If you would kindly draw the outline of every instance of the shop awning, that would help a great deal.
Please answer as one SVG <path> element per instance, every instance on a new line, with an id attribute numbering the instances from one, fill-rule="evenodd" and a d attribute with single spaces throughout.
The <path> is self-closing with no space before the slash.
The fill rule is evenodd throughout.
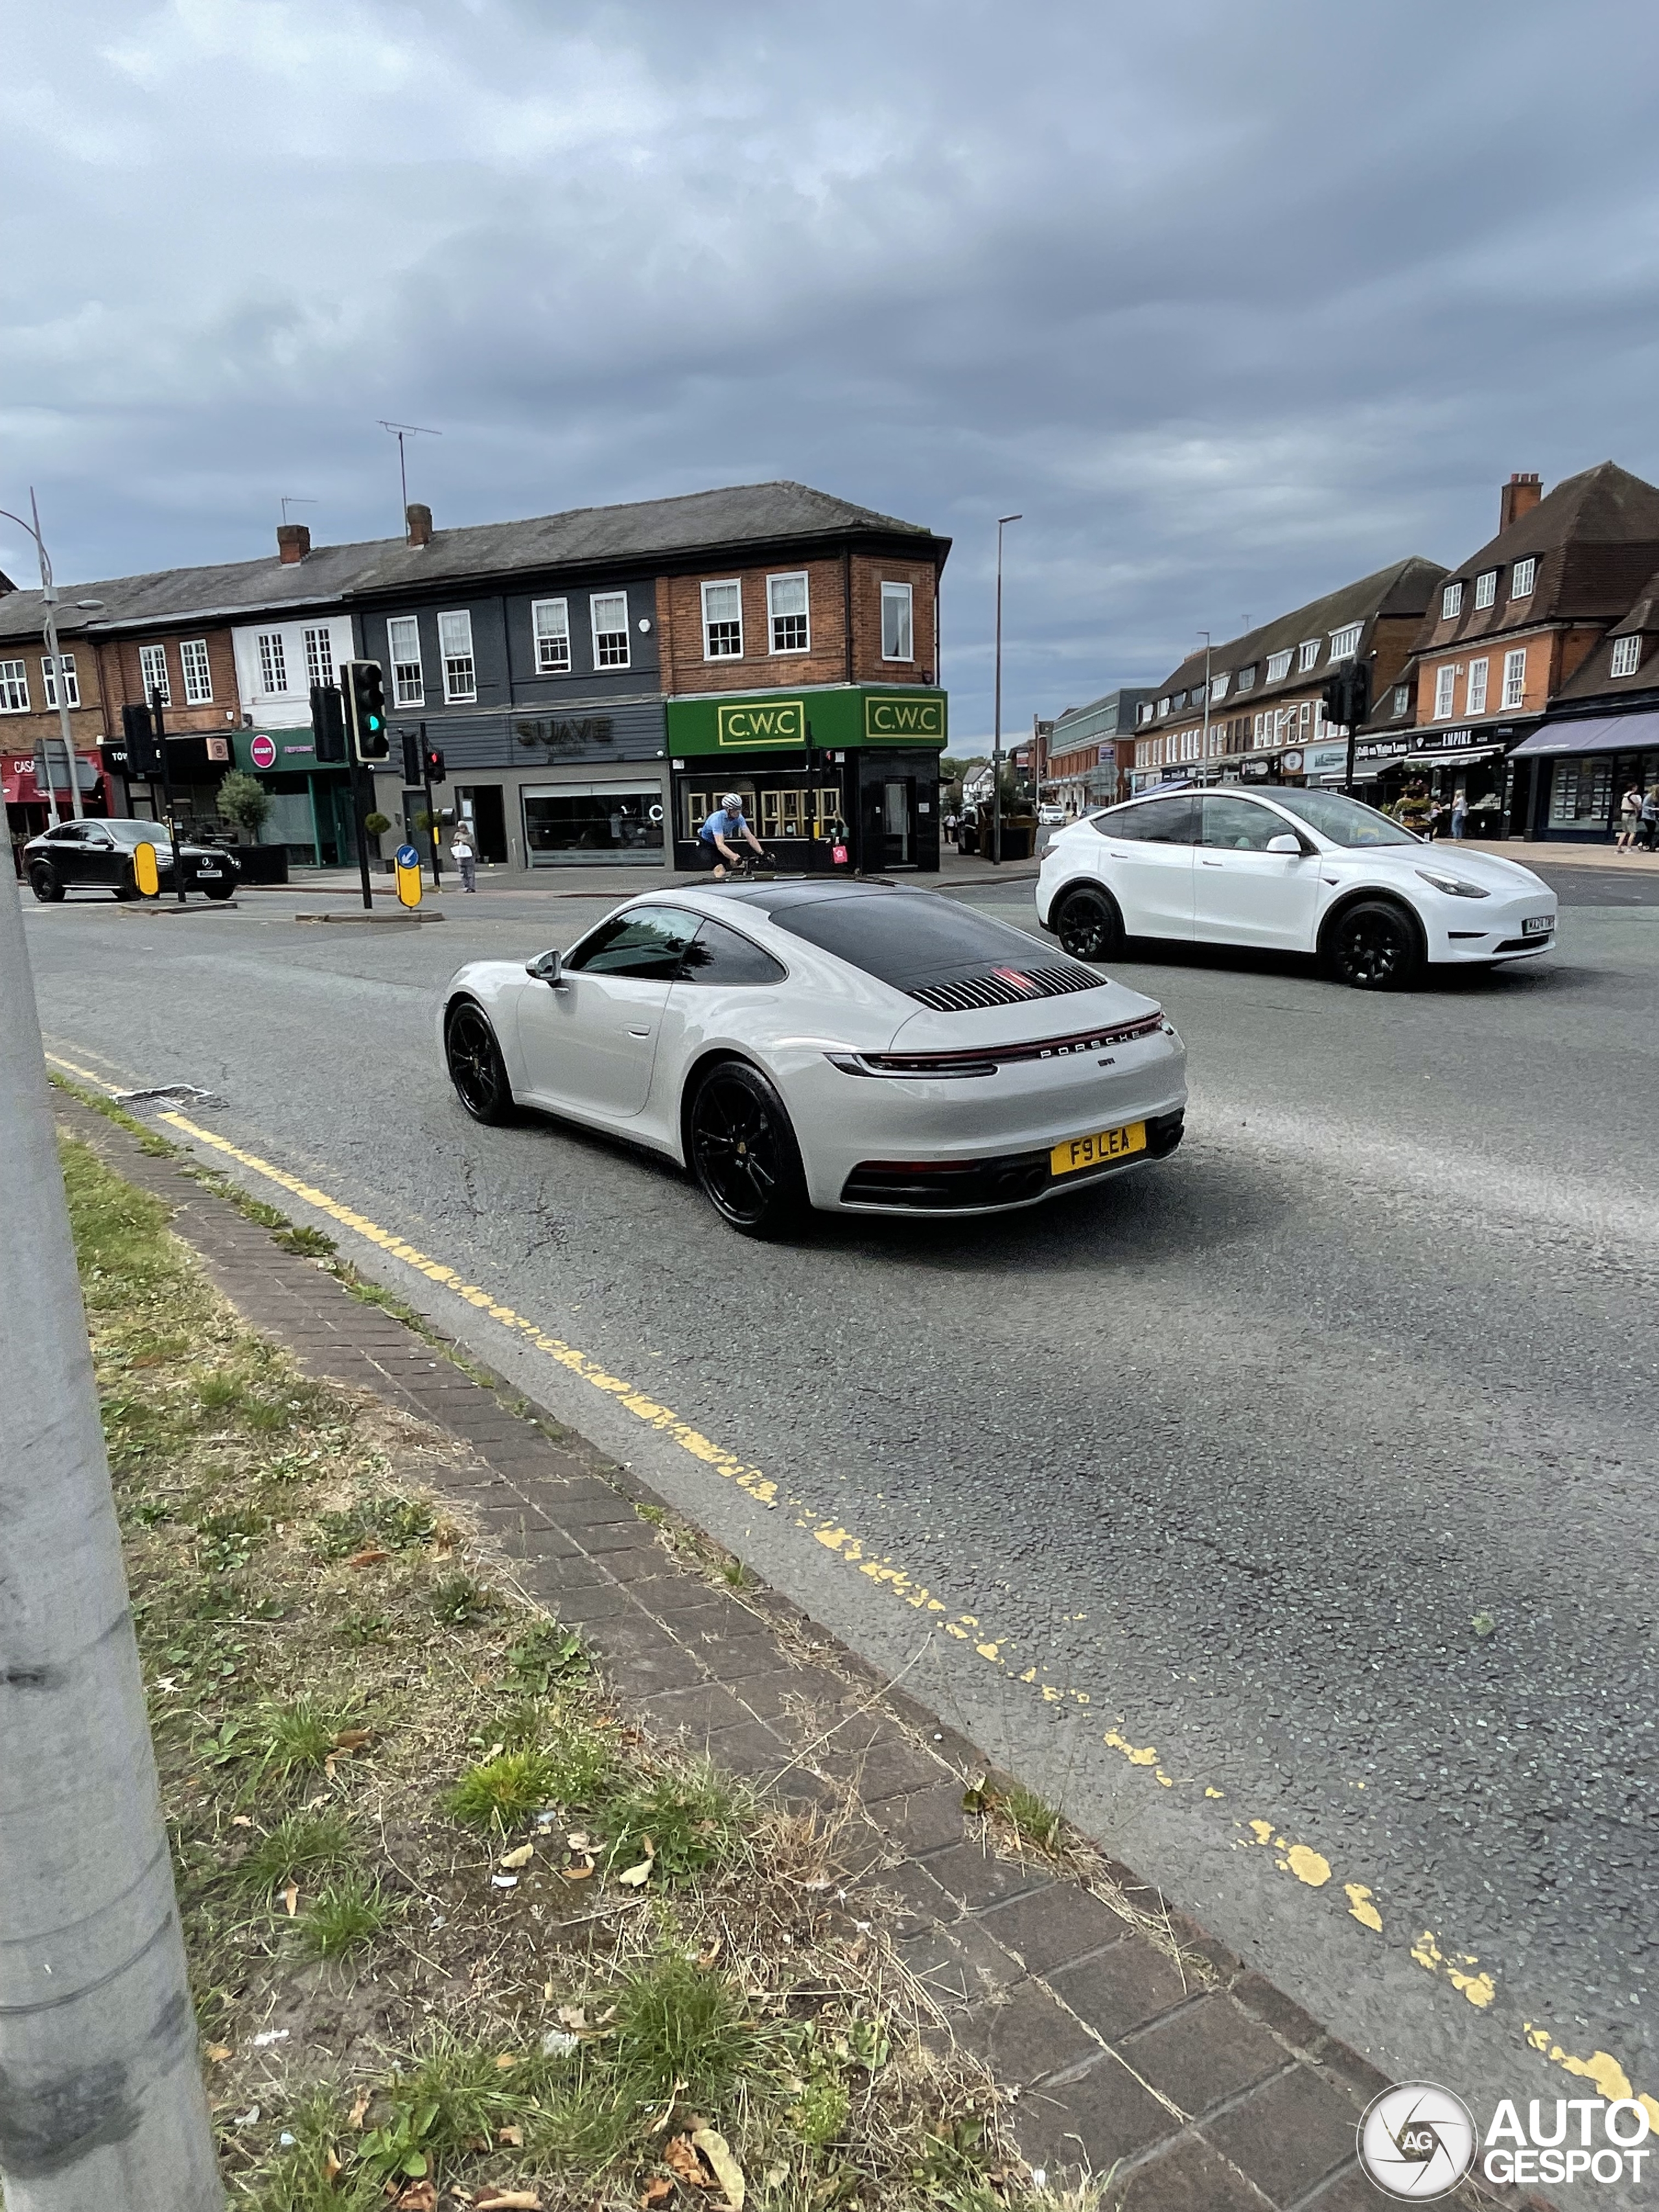
<path id="1" fill-rule="evenodd" d="M 1501 744 L 1485 747 L 1449 750 L 1431 750 L 1414 751 L 1405 756 L 1401 764 L 1409 767 L 1460 766 L 1472 762 L 1486 760 L 1502 754 L 1505 749 Z"/>
<path id="2" fill-rule="evenodd" d="M 1515 747 L 1512 757 L 1526 756 L 1561 756 L 1659 750 L 1659 711 L 1622 715 L 1566 719 L 1544 724 Z"/>

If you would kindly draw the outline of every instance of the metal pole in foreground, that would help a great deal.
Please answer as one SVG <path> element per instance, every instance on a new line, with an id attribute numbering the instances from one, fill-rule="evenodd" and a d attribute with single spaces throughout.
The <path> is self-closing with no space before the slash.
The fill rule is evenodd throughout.
<path id="1" fill-rule="evenodd" d="M 220 2212 L 222 2203 L 197 2051 L 197 2035 L 90 1358 L 43 1068 L 41 1043 L 19 903 L 0 896 L 0 1119 L 9 1152 L 8 1263 L 0 1272 L 0 1335 L 9 1356 L 3 1447 L 0 1454 L 0 2172 L 8 2212 L 82 2212 L 97 2204 L 133 2212 Z"/>
<path id="2" fill-rule="evenodd" d="M 167 746 L 163 702 L 160 686 L 153 686 L 149 696 L 155 743 L 161 767 L 164 805 L 169 831 L 175 895 L 179 905 L 187 903 L 181 857 L 179 854 L 176 815 Z"/>

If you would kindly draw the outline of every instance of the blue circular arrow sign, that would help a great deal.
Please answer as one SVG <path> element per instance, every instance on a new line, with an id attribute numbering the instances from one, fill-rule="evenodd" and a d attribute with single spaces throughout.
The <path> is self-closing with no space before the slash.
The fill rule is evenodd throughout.
<path id="1" fill-rule="evenodd" d="M 420 864 L 419 854 L 416 846 L 406 842 L 398 848 L 396 855 L 396 865 L 400 867 L 418 867 Z"/>

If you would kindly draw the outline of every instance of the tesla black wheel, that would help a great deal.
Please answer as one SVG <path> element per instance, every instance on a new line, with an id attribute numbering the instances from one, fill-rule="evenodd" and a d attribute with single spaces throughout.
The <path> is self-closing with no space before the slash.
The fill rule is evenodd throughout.
<path id="1" fill-rule="evenodd" d="M 49 864 L 42 862 L 31 868 L 29 878 L 31 890 L 37 902 L 44 903 L 58 902 L 64 899 L 66 889 Z"/>
<path id="2" fill-rule="evenodd" d="M 452 1081 L 464 1108 L 475 1121 L 489 1125 L 498 1125 L 510 1119 L 514 1107 L 510 1084 L 495 1036 L 486 1016 L 476 1004 L 465 1000 L 452 1012 L 446 1028 L 447 1060 Z"/>
<path id="3" fill-rule="evenodd" d="M 759 1237 L 777 1237 L 799 1226 L 808 1205 L 798 1146 L 782 1101 L 761 1073 L 745 1063 L 732 1061 L 717 1065 L 702 1079 L 692 1103 L 689 1120 L 690 1164 L 701 1187 L 722 1218 L 742 1233 Z"/>
<path id="4" fill-rule="evenodd" d="M 1358 989 L 1381 990 L 1402 988 L 1414 979 L 1421 961 L 1416 927 L 1404 910 L 1389 900 L 1363 901 L 1344 911 L 1334 926 L 1327 943 L 1327 964 L 1336 979 Z"/>
<path id="5" fill-rule="evenodd" d="M 1085 887 L 1063 895 L 1051 926 L 1066 953 L 1084 962 L 1098 962 L 1115 957 L 1121 949 L 1124 932 L 1113 902 L 1100 890 Z"/>

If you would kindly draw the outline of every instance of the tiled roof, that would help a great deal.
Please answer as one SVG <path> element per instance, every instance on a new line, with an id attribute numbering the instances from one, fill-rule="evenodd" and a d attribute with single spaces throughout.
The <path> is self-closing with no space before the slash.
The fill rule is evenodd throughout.
<path id="1" fill-rule="evenodd" d="M 1331 633 L 1361 623 L 1360 655 L 1368 649 L 1367 630 L 1378 617 L 1416 617 L 1426 611 L 1445 573 L 1439 565 L 1420 556 L 1410 556 L 1210 649 L 1211 675 L 1229 674 L 1226 709 L 1232 713 L 1238 699 L 1237 671 L 1254 666 L 1258 672 L 1254 687 L 1243 696 L 1255 704 L 1323 678 L 1329 673 L 1328 640 Z M 1188 656 L 1152 694 L 1157 698 L 1196 687 L 1202 698 L 1206 655 L 1201 648 Z M 1292 656 L 1286 675 L 1271 684 L 1266 680 L 1266 663 L 1273 654 L 1289 649 Z M 1312 670 L 1297 672 L 1297 647 L 1316 638 L 1321 641 L 1322 654 Z"/>
<path id="2" fill-rule="evenodd" d="M 778 481 L 512 521 L 434 531 L 428 546 L 413 548 L 401 538 L 316 548 L 301 562 L 283 565 L 274 555 L 250 562 L 161 571 L 60 588 L 66 600 L 83 596 L 104 599 L 105 610 L 89 617 L 64 607 L 61 632 L 244 617 L 393 592 L 437 581 L 464 581 L 571 567 L 586 569 L 731 550 L 745 545 L 875 534 L 915 538 L 930 556 L 950 544 L 926 529 L 792 482 Z M 0 637 L 39 634 L 40 593 L 33 590 L 0 596 Z"/>
<path id="3" fill-rule="evenodd" d="M 1611 622 L 1628 607 L 1659 565 L 1659 489 L 1609 460 L 1560 482 L 1535 506 L 1445 575 L 1445 583 L 1463 583 L 1460 611 L 1443 619 L 1437 595 L 1414 646 L 1417 652 L 1435 652 L 1553 621 Z M 1532 590 L 1518 600 L 1510 596 L 1516 562 L 1529 558 L 1536 562 Z M 1476 579 L 1496 571 L 1493 603 L 1485 609 L 1474 606 Z"/>

